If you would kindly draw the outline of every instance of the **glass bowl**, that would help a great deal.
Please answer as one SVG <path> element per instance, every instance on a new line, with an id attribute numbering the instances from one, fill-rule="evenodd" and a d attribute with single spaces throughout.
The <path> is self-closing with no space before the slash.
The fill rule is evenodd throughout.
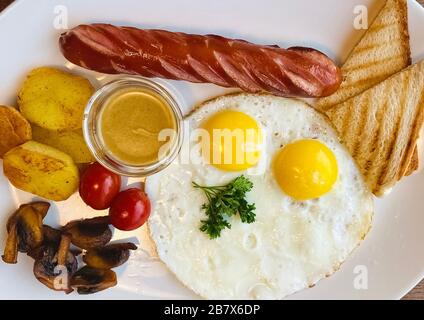
<path id="1" fill-rule="evenodd" d="M 96 91 L 89 101 L 86 107 L 83 118 L 83 134 L 88 147 L 98 162 L 110 170 L 120 175 L 134 177 L 145 177 L 151 175 L 160 171 L 167 167 L 177 156 L 181 150 L 183 135 L 183 118 L 181 109 L 175 97 L 162 85 L 149 79 L 136 77 L 124 77 L 112 81 L 106 84 Z M 113 155 L 108 149 L 103 140 L 101 132 L 101 122 L 102 110 L 106 102 L 110 96 L 119 91 L 126 88 L 136 88 L 138 87 L 145 90 L 150 90 L 162 97 L 169 106 L 174 117 L 176 125 L 175 129 L 175 133 L 170 139 L 167 150 L 159 156 L 157 162 L 146 164 L 139 164 L 127 163 Z"/>

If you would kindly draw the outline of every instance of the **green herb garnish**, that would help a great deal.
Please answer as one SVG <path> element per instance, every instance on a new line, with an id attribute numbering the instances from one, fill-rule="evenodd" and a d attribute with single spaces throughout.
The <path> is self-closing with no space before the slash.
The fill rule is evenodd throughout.
<path id="1" fill-rule="evenodd" d="M 252 189 L 253 184 L 250 180 L 243 176 L 241 176 L 224 186 L 213 186 L 209 187 L 205 186 L 201 186 L 195 182 L 193 182 L 194 189 L 195 188 L 203 190 L 208 200 L 208 203 L 203 204 L 202 207 L 205 211 L 207 219 L 201 221 L 201 225 L 200 230 L 208 234 L 211 239 L 220 237 L 222 230 L 226 228 L 230 229 L 231 225 L 226 218 L 236 215 L 238 213 L 242 222 L 245 223 L 251 223 L 255 221 L 255 204 L 250 204 L 245 200 L 246 193 Z"/>

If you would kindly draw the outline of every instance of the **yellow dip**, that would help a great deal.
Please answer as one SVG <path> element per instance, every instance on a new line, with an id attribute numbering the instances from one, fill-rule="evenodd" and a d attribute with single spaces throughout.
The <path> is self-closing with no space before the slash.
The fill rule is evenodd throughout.
<path id="1" fill-rule="evenodd" d="M 149 89 L 138 87 L 130 87 L 121 89 L 109 96 L 102 109 L 102 113 L 100 117 L 101 133 L 102 138 L 106 147 L 112 156 L 125 163 L 133 165 L 146 165 L 154 163 L 158 161 L 159 149 L 168 141 L 159 141 L 159 133 L 164 129 L 176 129 L 176 119 L 170 105 L 157 93 Z"/>

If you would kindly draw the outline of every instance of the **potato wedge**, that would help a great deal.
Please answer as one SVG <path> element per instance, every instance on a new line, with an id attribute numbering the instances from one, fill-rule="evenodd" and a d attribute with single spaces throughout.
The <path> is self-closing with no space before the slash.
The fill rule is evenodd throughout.
<path id="1" fill-rule="evenodd" d="M 1 134 L 0 143 L 0 158 L 2 158 L 6 152 L 15 147 L 29 140 L 31 140 L 32 136 L 31 128 L 29 122 L 14 108 L 0 105 L 0 136 Z"/>
<path id="2" fill-rule="evenodd" d="M 69 131 L 54 131 L 45 129 L 35 125 L 32 125 L 33 139 L 35 141 L 48 145 L 66 153 L 72 157 L 75 163 L 79 164 L 90 163 L 95 161 L 95 159 L 92 155 L 87 146 L 83 137 L 82 130 L 80 129 Z"/>
<path id="3" fill-rule="evenodd" d="M 21 145 L 14 148 L 4 155 L 3 166 L 4 174 L 15 187 L 50 200 L 59 201 L 65 200 L 71 196 L 77 189 L 79 184 L 79 170 L 70 156 L 52 147 L 33 141 L 29 141 Z"/>
<path id="4" fill-rule="evenodd" d="M 32 70 L 28 75 L 18 96 L 18 103 L 21 113 L 28 121 L 48 130 L 72 130 L 81 128 L 84 109 L 87 103 L 94 91 L 93 87 L 87 79 L 61 70 L 47 67 L 43 67 Z"/>

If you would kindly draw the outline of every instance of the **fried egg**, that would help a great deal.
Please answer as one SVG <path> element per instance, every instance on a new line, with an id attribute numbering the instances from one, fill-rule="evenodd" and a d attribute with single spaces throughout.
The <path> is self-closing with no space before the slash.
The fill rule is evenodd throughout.
<path id="1" fill-rule="evenodd" d="M 216 159 L 223 159 L 222 153 L 227 149 L 227 160 L 224 164 L 206 160 L 200 140 L 187 137 L 180 157 L 161 173 L 147 180 L 147 192 L 154 201 L 153 208 L 148 224 L 151 236 L 156 246 L 159 257 L 177 277 L 181 281 L 199 295 L 208 299 L 279 299 L 315 284 L 320 280 L 334 273 L 366 235 L 371 226 L 373 211 L 373 199 L 352 157 L 340 142 L 335 131 L 325 117 L 301 101 L 265 95 L 236 94 L 220 97 L 206 102 L 189 115 L 186 120 L 191 132 L 201 128 L 210 134 L 214 129 L 228 128 L 250 130 L 252 134 L 241 141 L 241 156 L 235 161 L 237 152 L 220 141 Z M 206 217 L 202 205 L 208 202 L 203 192 L 192 187 L 192 182 L 208 186 L 224 185 L 243 174 L 253 182 L 253 188 L 247 195 L 247 201 L 256 205 L 256 221 L 250 224 L 242 223 L 237 215 L 230 217 L 231 229 L 224 229 L 219 238 L 213 239 L 199 230 L 201 221 Z"/>

